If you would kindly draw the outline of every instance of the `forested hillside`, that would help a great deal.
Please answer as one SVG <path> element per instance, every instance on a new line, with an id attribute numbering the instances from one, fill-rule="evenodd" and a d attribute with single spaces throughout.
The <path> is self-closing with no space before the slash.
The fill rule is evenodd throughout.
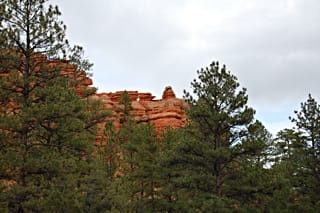
<path id="1" fill-rule="evenodd" d="M 171 128 L 155 129 L 151 122 L 139 122 L 132 113 L 132 100 L 127 92 L 122 93 L 116 111 L 122 126 L 115 126 L 110 111 L 97 99 L 91 98 L 95 93 L 95 88 L 78 87 L 87 79 L 78 77 L 85 72 L 90 75 L 92 65 L 83 55 L 83 47 L 71 45 L 66 38 L 66 27 L 59 18 L 61 14 L 57 6 L 53 6 L 46 0 L 0 0 L 0 212 L 319 212 L 320 206 L 320 106 L 311 94 L 290 117 L 294 127 L 282 130 L 273 137 L 255 115 L 255 109 L 249 106 L 247 90 L 241 87 L 237 78 L 225 66 L 215 62 L 197 71 L 197 76 L 191 83 L 191 91 L 184 91 L 186 120 L 183 127 Z M 73 75 L 62 74 L 66 65 L 75 67 Z M 101 123 L 103 123 L 99 144 L 95 143 Z"/>

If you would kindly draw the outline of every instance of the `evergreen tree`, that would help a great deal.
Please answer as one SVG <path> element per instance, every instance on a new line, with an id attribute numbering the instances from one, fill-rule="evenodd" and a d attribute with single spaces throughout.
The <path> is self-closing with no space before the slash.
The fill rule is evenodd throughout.
<path id="1" fill-rule="evenodd" d="M 248 136 L 243 140 L 241 146 L 238 146 L 240 155 L 233 164 L 234 169 L 230 170 L 230 172 L 227 192 L 227 196 L 237 201 L 238 209 L 244 212 L 263 212 L 267 210 L 270 198 L 272 198 L 275 187 L 274 177 L 271 170 L 269 169 L 272 159 L 270 158 L 272 150 L 270 150 L 271 146 L 271 135 L 262 124 L 259 120 L 248 126 Z"/>
<path id="2" fill-rule="evenodd" d="M 156 203 L 156 207 L 158 212 L 174 212 L 177 208 L 176 198 L 177 198 L 175 179 L 179 174 L 179 172 L 173 168 L 172 168 L 171 164 L 172 160 L 176 157 L 175 152 L 176 147 L 183 141 L 183 129 L 173 129 L 168 127 L 162 131 L 160 135 L 160 149 L 158 163 L 157 173 L 156 178 L 157 176 L 157 181 L 159 185 L 156 196 L 157 198 Z"/>
<path id="3" fill-rule="evenodd" d="M 116 129 L 112 119 L 106 121 L 102 137 L 100 138 L 92 158 L 94 162 L 89 165 L 91 165 L 90 172 L 86 179 L 88 192 L 86 198 L 86 206 L 85 208 L 87 212 L 130 212 L 130 204 L 129 206 L 132 184 L 127 180 L 126 176 L 123 176 L 125 172 L 123 162 L 123 151 L 121 145 L 129 140 L 131 132 L 129 127 L 133 126 L 135 122 L 133 120 L 130 113 L 131 107 L 131 101 L 127 92 L 125 91 L 120 98 L 121 106 L 117 111 L 121 113 L 119 119 L 125 118 L 119 131 Z M 122 96 L 128 97 L 125 99 Z M 127 104 L 127 107 L 122 106 Z M 122 102 L 121 100 L 127 101 Z"/>
<path id="4" fill-rule="evenodd" d="M 309 212 L 314 211 L 315 213 L 320 206 L 320 159 L 320 106 L 314 98 L 309 94 L 307 101 L 303 103 L 301 103 L 301 107 L 300 111 L 295 111 L 295 117 L 290 117 L 290 120 L 295 124 L 294 133 L 298 136 L 298 140 L 296 141 L 295 152 L 293 153 L 291 158 L 295 161 L 296 169 L 295 173 L 296 179 L 294 187 L 299 194 L 299 199 L 301 199 L 301 203 L 305 208 L 310 207 Z"/>
<path id="5" fill-rule="evenodd" d="M 232 191 L 232 180 L 235 169 L 242 169 L 242 157 L 250 155 L 258 159 L 258 153 L 261 157 L 261 142 L 254 140 L 248 140 L 250 135 L 250 131 L 256 123 L 253 123 L 254 110 L 246 105 L 247 101 L 246 89 L 239 89 L 239 84 L 236 77 L 226 70 L 224 65 L 221 69 L 218 63 L 213 62 L 210 66 L 197 72 L 199 76 L 191 84 L 194 96 L 190 93 L 185 91 L 185 98 L 189 104 L 190 108 L 187 113 L 189 121 L 183 141 L 176 147 L 174 157 L 170 161 L 170 167 L 179 174 L 175 179 L 176 199 L 177 207 L 179 211 L 186 211 L 189 209 L 200 211 L 205 211 L 226 212 L 239 207 L 239 202 L 231 196 L 229 196 Z"/>
<path id="6" fill-rule="evenodd" d="M 101 154 L 106 158 L 106 161 L 107 173 L 109 177 L 116 175 L 116 172 L 119 167 L 120 160 L 119 156 L 121 151 L 120 142 L 118 135 L 118 133 L 115 128 L 112 121 L 111 120 L 106 123 L 103 136 L 104 136 L 103 141 L 104 139 L 105 143 L 100 145 Z"/>
<path id="7" fill-rule="evenodd" d="M 279 187 L 275 190 L 274 197 L 270 200 L 269 207 L 271 211 L 296 212 L 317 212 L 319 207 L 319 143 L 319 117 L 320 107 L 314 98 L 310 94 L 307 101 L 301 104 L 301 111 L 294 111 L 296 117 L 288 117 L 295 124 L 294 128 L 281 130 L 277 135 L 275 142 L 276 149 L 275 162 L 271 169 L 273 173 L 277 178 L 274 184 Z"/>
<path id="8" fill-rule="evenodd" d="M 125 166 L 121 165 L 119 166 L 124 169 L 123 170 L 124 174 L 126 174 L 133 171 L 134 169 L 134 165 L 133 161 L 134 156 L 137 151 L 135 145 L 131 139 L 133 135 L 134 131 L 137 126 L 137 122 L 134 119 L 131 113 L 132 107 L 132 102 L 129 95 L 127 91 L 125 91 L 121 94 L 119 102 L 120 106 L 118 110 L 119 113 L 120 111 L 120 119 L 119 117 L 121 127 L 120 128 L 117 135 L 120 147 L 121 153 L 123 157 L 122 159 L 123 161 L 122 163 L 126 164 Z"/>
<path id="9" fill-rule="evenodd" d="M 131 114 L 132 106 L 132 102 L 130 97 L 127 91 L 125 90 L 121 95 L 120 97 L 119 104 L 121 104 L 121 108 L 117 109 L 120 111 L 120 123 L 122 124 L 128 122 L 130 118 L 131 120 L 133 119 Z"/>
<path id="10" fill-rule="evenodd" d="M 108 152 L 105 147 L 97 147 L 95 153 L 92 157 L 92 161 L 89 165 L 90 174 L 86 176 L 85 180 L 85 184 L 86 196 L 83 210 L 86 212 L 129 212 L 129 189 L 128 184 L 123 177 L 115 176 L 115 173 L 110 174 L 110 169 Z"/>
<path id="11" fill-rule="evenodd" d="M 133 144 L 136 151 L 132 160 L 134 168 L 128 175 L 128 179 L 133 182 L 133 193 L 135 196 L 135 200 L 134 206 L 137 212 L 141 212 L 145 211 L 150 212 L 154 212 L 156 209 L 156 191 L 155 191 L 158 186 L 157 179 L 158 160 L 159 146 L 156 133 L 152 125 L 148 124 L 139 124 L 135 129 L 133 133 L 132 137 L 129 143 Z"/>
<path id="12" fill-rule="evenodd" d="M 101 108 L 101 104 L 82 99 L 77 96 L 76 88 L 70 88 L 78 79 L 71 81 L 69 76 L 62 75 L 62 71 L 69 67 L 68 63 L 59 59 L 68 58 L 74 60 L 69 62 L 81 68 L 89 69 L 92 65 L 87 61 L 80 60 L 82 52 L 80 47 L 71 48 L 65 38 L 66 27 L 58 18 L 60 14 L 58 7 L 47 4 L 47 0 L 1 0 L 0 5 L 1 10 L 0 25 L 0 137 L 0 178 L 1 183 L 0 203 L 3 211 L 21 212 L 48 211 L 80 211 L 85 197 L 85 191 L 82 187 L 82 180 L 87 171 L 87 157 L 92 151 L 92 143 L 95 137 L 96 123 L 104 119 L 106 114 Z M 87 96 L 95 90 L 85 91 Z M 75 70 L 75 77 L 81 71 Z"/>

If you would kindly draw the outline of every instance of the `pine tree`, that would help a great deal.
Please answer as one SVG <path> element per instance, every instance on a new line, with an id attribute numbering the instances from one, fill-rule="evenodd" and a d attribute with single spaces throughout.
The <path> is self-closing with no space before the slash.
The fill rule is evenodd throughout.
<path id="1" fill-rule="evenodd" d="M 178 209 L 177 206 L 176 199 L 177 197 L 175 185 L 175 177 L 179 176 L 179 172 L 171 167 L 172 159 L 175 159 L 176 155 L 175 150 L 178 145 L 183 141 L 183 129 L 174 129 L 167 127 L 161 132 L 160 137 L 160 145 L 161 143 L 158 162 L 157 175 L 156 174 L 158 184 L 159 184 L 156 196 L 157 198 L 156 203 L 156 207 L 158 212 L 174 212 Z"/>
<path id="2" fill-rule="evenodd" d="M 273 196 L 274 191 L 277 187 L 272 172 L 269 168 L 272 161 L 271 155 L 273 150 L 271 150 L 272 139 L 270 134 L 260 121 L 256 121 L 248 127 L 248 136 L 243 139 L 238 151 L 238 153 L 241 153 L 232 165 L 235 169 L 230 170 L 228 185 L 227 196 L 237 201 L 238 210 L 245 212 L 263 212 L 268 210 L 269 201 Z"/>
<path id="3" fill-rule="evenodd" d="M 249 143 L 244 143 L 245 139 L 249 138 L 250 134 L 250 126 L 254 125 L 254 110 L 246 105 L 248 98 L 246 94 L 246 89 L 239 89 L 239 84 L 236 77 L 226 70 L 224 65 L 221 69 L 218 63 L 213 62 L 210 66 L 197 72 L 199 78 L 192 81 L 191 86 L 194 96 L 190 93 L 185 91 L 185 96 L 190 108 L 187 113 L 189 121 L 189 125 L 185 129 L 186 134 L 175 150 L 174 158 L 170 161 L 171 168 L 180 175 L 175 178 L 176 200 L 177 206 L 181 212 L 188 209 L 193 209 L 199 211 L 208 211 L 225 212 L 235 208 L 239 205 L 238 201 L 229 196 L 232 185 L 230 181 L 233 173 L 237 168 L 241 168 L 241 157 L 250 155 L 255 156 L 257 149 L 261 149 L 260 145 L 256 145 L 257 141 L 253 141 Z"/>
<path id="4" fill-rule="evenodd" d="M 129 180 L 133 181 L 135 190 L 133 191 L 136 196 L 135 208 L 139 211 L 141 210 L 154 212 L 156 208 L 155 204 L 156 196 L 156 191 L 155 191 L 158 186 L 157 179 L 157 169 L 159 145 L 157 138 L 156 132 L 151 124 L 139 124 L 133 133 L 131 141 L 134 145 L 137 151 L 133 159 L 134 166 L 134 170 L 128 174 Z"/>
<path id="5" fill-rule="evenodd" d="M 115 176 L 115 174 L 110 174 L 110 168 L 108 156 L 105 147 L 97 147 L 97 149 L 91 160 L 94 161 L 90 165 L 90 174 L 86 176 L 85 181 L 85 185 L 86 194 L 84 206 L 83 210 L 86 212 L 129 212 L 129 189 L 128 184 L 123 177 Z"/>
<path id="6" fill-rule="evenodd" d="M 120 110 L 120 124 L 128 122 L 133 119 L 131 114 L 132 106 L 132 102 L 130 97 L 127 91 L 125 90 L 121 95 L 120 97 L 119 104 L 121 104 L 121 108 L 118 109 L 119 112 Z"/>
<path id="7" fill-rule="evenodd" d="M 79 211 L 85 198 L 85 194 L 81 187 L 81 181 L 87 171 L 87 163 L 86 158 L 92 151 L 92 143 L 95 137 L 95 124 L 105 118 L 106 114 L 99 103 L 89 101 L 77 96 L 76 87 L 71 86 L 80 83 L 77 77 L 80 71 L 75 69 L 73 82 L 69 76 L 62 75 L 62 71 L 68 67 L 70 63 L 79 68 L 89 69 L 91 65 L 87 60 L 80 60 L 82 52 L 80 47 L 71 48 L 65 38 L 66 27 L 58 18 L 60 14 L 58 7 L 47 4 L 47 0 L 1 0 L 0 5 L 1 10 L 0 25 L 0 137 L 0 177 L 1 185 L 0 202 L 4 208 L 14 212 L 35 211 Z M 88 97 L 94 90 L 84 91 Z M 67 62 L 60 59 L 73 59 Z"/>
<path id="8" fill-rule="evenodd" d="M 295 143 L 294 152 L 290 156 L 294 163 L 296 169 L 294 174 L 295 178 L 294 185 L 295 189 L 299 194 L 299 199 L 301 199 L 301 204 L 306 208 L 310 208 L 309 211 L 314 211 L 315 213 L 320 206 L 320 190 L 319 192 L 320 186 L 320 106 L 314 98 L 309 94 L 307 101 L 301 104 L 301 108 L 300 111 L 295 111 L 295 117 L 290 117 L 290 120 L 295 124 L 294 133 L 298 139 Z"/>
<path id="9" fill-rule="evenodd" d="M 294 111 L 295 115 L 296 116 L 288 118 L 295 124 L 294 128 L 281 130 L 277 135 L 275 142 L 276 152 L 274 164 L 271 169 L 276 178 L 274 182 L 277 188 L 272 199 L 270 199 L 269 207 L 270 211 L 299 212 L 317 212 L 319 207 L 319 168 L 319 117 L 320 107 L 314 98 L 310 94 L 307 101 L 301 104 L 301 111 Z"/>

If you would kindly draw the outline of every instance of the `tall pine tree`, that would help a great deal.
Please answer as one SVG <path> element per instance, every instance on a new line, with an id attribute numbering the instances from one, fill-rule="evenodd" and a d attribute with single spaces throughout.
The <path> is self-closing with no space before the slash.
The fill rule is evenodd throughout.
<path id="1" fill-rule="evenodd" d="M 296 170 L 294 175 L 296 176 L 295 186 L 294 186 L 296 190 L 299 194 L 301 200 L 301 204 L 305 207 L 309 207 L 310 212 L 316 212 L 320 205 L 320 135 L 320 106 L 314 98 L 309 94 L 307 101 L 303 103 L 301 103 L 301 107 L 300 111 L 295 111 L 295 117 L 290 117 L 290 119 L 295 125 L 294 129 L 295 135 L 297 135 L 299 139 L 296 143 L 295 149 L 291 156 L 291 159 L 296 159 L 295 166 L 296 164 Z"/>
<path id="2" fill-rule="evenodd" d="M 34 211 L 77 211 L 81 209 L 80 203 L 84 198 L 80 180 L 86 172 L 87 158 L 92 150 L 92 145 L 95 135 L 95 124 L 105 118 L 106 112 L 94 110 L 102 106 L 97 103 L 91 104 L 76 95 L 76 88 L 71 86 L 79 83 L 77 77 L 80 71 L 75 69 L 74 74 L 75 78 L 71 81 L 69 76 L 62 75 L 63 71 L 68 67 L 70 62 L 79 68 L 90 69 L 91 65 L 87 60 L 81 60 L 82 49 L 78 47 L 71 48 L 65 37 L 66 26 L 59 19 L 60 12 L 57 6 L 49 5 L 46 0 L 1 0 L 0 5 L 1 10 L 0 25 L 0 154 L 0 176 L 1 186 L 0 201 L 4 209 L 15 212 Z M 85 91 L 87 96 L 95 90 Z M 61 59 L 70 59 L 70 61 L 61 61 Z"/>
<path id="3" fill-rule="evenodd" d="M 186 211 L 190 209 L 197 211 L 206 211 L 223 212 L 238 208 L 242 205 L 231 195 L 234 190 L 232 187 L 234 186 L 233 175 L 236 170 L 243 169 L 243 163 L 247 162 L 241 159 L 245 156 L 257 156 L 252 158 L 252 162 L 258 162 L 259 156 L 262 156 L 263 142 L 255 140 L 252 134 L 258 135 L 256 131 L 252 131 L 249 129 L 255 129 L 254 116 L 255 111 L 246 105 L 248 98 L 246 94 L 246 89 L 240 88 L 236 77 L 226 70 L 226 66 L 220 67 L 217 62 L 213 62 L 210 66 L 198 71 L 198 79 L 194 79 L 191 84 L 192 93 L 184 92 L 184 96 L 190 107 L 187 112 L 189 124 L 185 129 L 185 135 L 182 140 L 174 150 L 173 156 L 168 163 L 176 175 L 173 180 L 176 191 L 175 196 L 175 209 L 181 211 Z"/>

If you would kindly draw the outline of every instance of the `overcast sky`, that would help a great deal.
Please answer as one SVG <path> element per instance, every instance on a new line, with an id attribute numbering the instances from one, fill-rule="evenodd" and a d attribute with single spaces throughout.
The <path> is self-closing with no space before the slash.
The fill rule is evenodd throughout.
<path id="1" fill-rule="evenodd" d="M 295 109 L 299 109 L 301 102 L 306 100 L 309 92 L 320 102 L 320 0 L 160 0 L 55 0 L 51 2 L 58 5 L 63 14 L 62 19 L 67 26 L 67 36 L 73 44 L 78 44 L 84 47 L 86 52 L 86 57 L 94 63 L 94 85 L 98 87 L 99 92 L 106 92 L 122 90 L 138 90 L 144 92 L 151 92 L 160 99 L 166 85 L 171 85 L 178 97 L 182 97 L 182 90 L 190 88 L 190 83 L 196 76 L 196 70 L 209 65 L 214 60 L 226 65 L 231 72 L 238 77 L 241 86 L 248 88 L 249 103 L 257 112 L 257 116 L 272 133 L 291 125 L 288 119 Z"/>

